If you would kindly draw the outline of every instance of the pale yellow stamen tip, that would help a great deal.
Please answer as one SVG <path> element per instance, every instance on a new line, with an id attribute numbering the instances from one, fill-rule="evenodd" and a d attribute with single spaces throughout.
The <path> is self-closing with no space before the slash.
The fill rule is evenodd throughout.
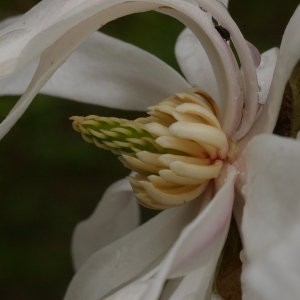
<path id="1" fill-rule="evenodd" d="M 85 118 L 81 117 L 72 117 L 74 130 L 81 132 L 85 140 L 101 148 L 107 149 L 122 156 L 118 157 L 124 166 L 138 173 L 135 177 L 128 177 L 138 202 L 147 207 L 154 209 L 164 209 L 184 204 L 196 198 L 203 193 L 212 180 L 218 177 L 225 160 L 230 156 L 229 151 L 234 151 L 234 144 L 229 145 L 227 137 L 221 128 L 219 110 L 212 98 L 204 91 L 192 88 L 183 93 L 179 93 L 164 100 L 156 105 L 149 107 L 149 117 L 130 121 L 122 119 L 91 116 Z"/>

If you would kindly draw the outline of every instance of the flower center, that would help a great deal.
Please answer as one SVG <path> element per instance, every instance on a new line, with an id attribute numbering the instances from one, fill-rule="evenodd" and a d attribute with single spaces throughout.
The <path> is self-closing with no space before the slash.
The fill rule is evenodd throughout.
<path id="1" fill-rule="evenodd" d="M 86 141 L 92 143 L 101 148 L 109 150 L 118 155 L 124 166 L 136 172 L 138 175 L 128 177 L 136 197 L 143 206 L 154 209 L 165 209 L 184 204 L 198 197 L 208 186 L 211 181 L 218 176 L 223 165 L 223 161 L 227 159 L 229 148 L 227 138 L 220 125 L 220 116 L 218 108 L 214 101 L 208 94 L 201 90 L 192 88 L 183 93 L 178 93 L 153 106 L 148 107 L 150 116 L 145 118 L 139 118 L 133 121 L 123 119 L 100 117 L 92 115 L 85 117 L 71 117 L 74 129 L 79 132 Z"/>

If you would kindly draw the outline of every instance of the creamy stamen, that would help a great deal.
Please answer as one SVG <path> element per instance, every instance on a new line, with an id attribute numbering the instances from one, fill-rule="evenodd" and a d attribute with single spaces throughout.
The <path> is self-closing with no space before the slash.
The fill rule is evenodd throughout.
<path id="1" fill-rule="evenodd" d="M 136 197 L 141 204 L 151 209 L 164 209 L 184 204 L 198 197 L 207 187 L 212 180 L 218 177 L 224 161 L 228 158 L 229 146 L 227 138 L 220 125 L 220 114 L 217 106 L 213 100 L 208 94 L 201 90 L 193 88 L 188 90 L 184 93 L 178 93 L 149 108 L 149 117 L 139 118 L 134 121 L 130 121 L 123 119 L 99 117 L 95 116 L 81 117 L 72 117 L 74 129 L 82 134 L 83 138 L 88 142 L 92 143 L 101 148 L 109 150 L 118 155 L 124 166 L 136 172 L 138 175 L 128 177 Z"/>

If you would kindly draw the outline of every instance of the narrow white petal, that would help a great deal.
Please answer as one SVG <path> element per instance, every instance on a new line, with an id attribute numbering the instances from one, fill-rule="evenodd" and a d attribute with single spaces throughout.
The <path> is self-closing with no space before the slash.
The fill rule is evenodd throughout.
<path id="1" fill-rule="evenodd" d="M 42 89 L 42 93 L 87 103 L 102 105 L 116 108 L 140 110 L 145 110 L 147 106 L 151 105 L 170 95 L 190 87 L 181 76 L 174 70 L 154 56 L 136 47 L 105 35 L 99 32 L 96 32 L 83 42 L 63 65 L 57 71 Z M 0 83 L 0 95 L 13 95 L 22 94 L 28 86 L 38 64 L 38 58 L 12 76 L 1 80 Z"/>
<path id="2" fill-rule="evenodd" d="M 216 185 L 218 191 L 213 199 L 198 215 L 198 217 L 185 228 L 163 262 L 157 274 L 154 279 L 153 286 L 145 298 L 145 300 L 152 300 L 157 298 L 161 290 L 166 279 L 183 276 L 200 268 L 205 268 L 204 276 L 199 281 L 197 293 L 199 297 L 194 299 L 204 298 L 203 295 L 208 295 L 211 291 L 211 284 L 218 258 L 226 238 L 229 226 L 234 195 L 234 186 L 236 171 L 233 167 L 229 166 L 224 168 L 222 176 L 221 175 Z M 208 191 L 208 197 L 211 196 Z"/>
<path id="3" fill-rule="evenodd" d="M 213 64 L 216 73 L 221 74 L 217 77 L 220 89 L 224 90 L 224 98 L 230 97 L 233 90 L 232 86 L 225 86 L 223 82 L 224 76 L 229 77 L 232 65 L 228 65 L 227 60 L 223 58 L 229 50 L 212 27 L 202 18 L 206 16 L 200 9 L 196 10 L 194 5 L 186 2 L 175 0 L 159 0 L 158 3 L 153 0 L 126 1 L 122 0 L 87 1 L 79 0 L 64 2 L 56 0 L 51 2 L 47 0 L 42 2 L 17 21 L 3 29 L 0 33 L 0 37 L 2 48 L 0 46 L 0 74 L 6 76 L 17 70 L 43 53 L 37 70 L 30 84 L 25 93 L 8 117 L 1 125 L 0 136 L 4 136 L 26 109 L 33 98 L 71 54 L 86 38 L 104 24 L 116 18 L 132 13 L 155 9 L 168 13 L 191 26 L 197 33 L 197 37 L 202 40 Z M 174 9 L 166 9 L 164 5 L 171 5 Z"/>
<path id="4" fill-rule="evenodd" d="M 189 83 L 193 86 L 199 87 L 207 92 L 217 103 L 223 114 L 225 109 L 220 100 L 219 92 L 217 88 L 217 82 L 210 62 L 204 49 L 201 45 L 196 37 L 190 29 L 186 28 L 179 36 L 177 40 L 175 49 L 176 57 L 181 69 Z"/>
<path id="5" fill-rule="evenodd" d="M 300 6 L 299 4 L 286 29 L 282 41 L 271 85 L 267 99 L 259 116 L 249 132 L 241 141 L 239 148 L 243 149 L 250 139 L 254 136 L 261 133 L 272 133 L 274 129 L 278 116 L 284 91 L 286 84 L 293 70 L 300 58 L 300 37 L 299 33 L 300 19 Z M 271 65 L 275 60 L 271 58 Z M 268 73 L 269 77 L 270 73 Z"/>
<path id="6" fill-rule="evenodd" d="M 0 75 L 5 76 L 19 69 L 39 55 L 71 29 L 79 24 L 83 24 L 87 19 L 111 6 L 124 2 L 116 0 L 105 1 L 85 0 L 62 1 L 58 0 L 44 0 L 38 4 L 25 14 L 9 25 L 0 31 Z M 114 12 L 106 11 L 106 17 L 102 18 L 98 18 L 97 26 L 91 33 L 96 30 L 107 22 L 124 14 L 116 9 L 114 9 Z M 158 5 L 151 5 L 144 3 L 137 4 L 135 7 L 139 6 L 138 10 L 143 11 L 147 6 L 153 8 Z M 125 15 L 128 14 L 127 9 L 131 4 L 123 8 Z M 84 35 L 82 30 L 79 34 Z"/>
<path id="7" fill-rule="evenodd" d="M 143 300 L 145 295 L 145 294 L 149 288 L 151 283 L 151 281 L 137 281 L 123 288 L 119 291 L 110 296 L 103 299 L 104 300 Z"/>
<path id="8" fill-rule="evenodd" d="M 244 78 L 242 88 L 244 95 L 240 95 L 240 91 L 236 89 L 233 98 L 229 98 L 225 101 L 228 115 L 225 116 L 222 126 L 226 133 L 233 127 L 232 120 L 236 121 L 235 113 L 239 112 L 235 107 L 241 108 L 241 101 L 240 97 L 242 96 L 244 100 L 243 109 L 243 116 L 241 124 L 236 132 L 228 132 L 234 134 L 235 139 L 240 139 L 251 127 L 255 118 L 258 106 L 258 84 L 256 76 L 255 68 L 251 52 L 247 43 L 235 22 L 233 20 L 227 10 L 226 7 L 217 1 L 203 0 L 197 0 L 197 2 L 212 14 L 230 33 L 230 38 L 234 45 L 240 60 Z M 235 84 L 239 83 L 239 77 L 236 70 L 233 67 L 233 62 L 227 61 L 231 63 L 232 71 L 231 77 L 227 83 L 233 89 Z"/>
<path id="9" fill-rule="evenodd" d="M 268 127 L 273 129 L 276 121 L 282 98 L 286 83 L 290 76 L 294 68 L 298 62 L 300 58 L 300 37 L 299 33 L 300 19 L 300 5 L 299 5 L 287 26 L 287 27 L 284 33 L 280 47 L 280 50 L 275 70 L 274 75 L 267 101 L 271 102 L 269 115 L 274 114 L 274 117 L 272 118 L 273 124 L 270 124 Z"/>
<path id="10" fill-rule="evenodd" d="M 246 42 L 237 26 L 232 19 L 225 7 L 216 1 L 201 0 L 197 0 L 200 6 L 209 11 L 230 33 L 231 39 L 234 44 L 240 59 L 245 78 L 243 88 L 240 79 L 240 74 L 235 65 L 234 58 L 226 53 L 226 60 L 228 71 L 232 73 L 227 82 L 223 77 L 223 80 L 228 86 L 232 93 L 231 97 L 227 98 L 223 98 L 222 92 L 219 91 L 220 102 L 218 101 L 224 117 L 223 124 L 223 128 L 227 134 L 234 134 L 235 138 L 241 138 L 249 129 L 255 118 L 258 106 L 258 87 L 254 65 L 251 52 Z M 214 81 L 210 68 L 201 45 L 190 35 L 186 34 L 187 39 L 178 44 L 177 55 L 182 57 L 181 61 L 183 66 L 183 71 L 187 70 L 187 78 L 194 76 L 195 79 L 199 78 L 204 81 L 209 90 L 214 88 L 210 86 Z M 244 104 L 242 124 L 236 133 L 233 128 L 237 129 L 240 121 L 240 110 L 242 109 L 243 95 L 244 97 Z M 214 69 L 214 74 L 218 82 L 218 74 Z M 206 83 L 212 77 L 212 83 Z M 243 89 L 244 96 L 241 91 Z"/>
<path id="11" fill-rule="evenodd" d="M 267 98 L 270 88 L 274 72 L 279 50 L 278 48 L 273 48 L 263 53 L 261 57 L 261 63 L 259 67 L 257 68 L 257 72 L 259 88 L 259 103 L 261 104 L 265 104 L 267 100 Z"/>
<path id="12" fill-rule="evenodd" d="M 221 111 L 223 121 L 222 126 L 227 133 L 230 134 L 234 132 L 238 126 L 241 118 L 242 100 L 240 72 L 234 57 L 230 49 L 211 24 L 210 19 L 205 22 L 211 29 L 210 36 L 220 40 L 219 49 L 222 49 L 221 60 L 216 67 L 218 54 L 212 55 L 212 48 L 203 50 L 205 43 L 199 36 L 199 32 L 193 31 L 202 44 L 188 31 L 187 34 L 183 34 L 182 41 L 178 44 L 177 57 L 184 73 L 189 81 L 191 79 L 191 84 L 201 88 L 210 94 L 217 103 Z M 209 57 L 210 61 L 208 62 L 205 58 L 205 54 Z M 211 68 L 213 69 L 216 80 L 211 73 Z M 217 68 L 224 67 L 225 69 L 221 70 Z M 232 101 L 227 100 L 232 98 Z"/>
<path id="13" fill-rule="evenodd" d="M 78 271 L 72 281 L 66 293 L 65 300 L 97 300 L 104 296 L 108 293 L 126 283 L 142 273 L 153 264 L 155 265 L 159 259 L 176 240 L 181 230 L 194 216 L 196 201 L 180 207 L 170 209 L 165 211 L 122 238 L 96 252 Z"/>
<path id="14" fill-rule="evenodd" d="M 72 253 L 74 266 L 77 271 L 87 260 L 90 256 L 100 249 L 125 235 L 137 227 L 139 223 L 139 210 L 138 205 L 132 191 L 131 187 L 126 179 L 124 179 L 115 183 L 107 190 L 99 204 L 90 218 L 78 224 L 74 232 L 72 243 Z"/>

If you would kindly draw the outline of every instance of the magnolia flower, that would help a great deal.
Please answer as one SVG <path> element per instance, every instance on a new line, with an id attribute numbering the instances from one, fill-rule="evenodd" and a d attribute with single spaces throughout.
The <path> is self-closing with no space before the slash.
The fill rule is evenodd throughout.
<path id="1" fill-rule="evenodd" d="M 223 4 L 219 1 L 199 0 L 195 1 L 163 0 L 150 1 L 94 0 L 43 1 L 22 17 L 4 22 L 1 31 L 0 58 L 1 94 L 24 94 L 1 125 L 0 133 L 3 137 L 23 113 L 37 93 L 41 92 L 81 101 L 129 109 L 143 109 L 192 86 L 205 90 L 216 102 L 221 113 L 220 128 L 231 146 L 232 153 L 228 157 L 228 149 L 222 147 L 214 152 L 223 161 L 213 184 L 208 184 L 204 192 L 189 203 L 163 212 L 138 228 L 138 210 L 134 195 L 126 180 L 121 180 L 110 187 L 92 216 L 76 228 L 73 240 L 73 258 L 77 272 L 67 291 L 65 299 L 190 299 L 210 299 L 212 292 L 212 283 L 218 259 L 227 235 L 234 201 L 235 184 L 240 192 L 234 207 L 235 217 L 241 229 L 244 245 L 243 296 L 256 299 L 297 298 L 300 292 L 295 278 L 300 276 L 296 255 L 299 244 L 292 239 L 299 232 L 297 203 L 294 199 L 299 192 L 297 181 L 299 167 L 299 142 L 276 138 L 270 135 L 253 137 L 261 133 L 271 133 L 276 121 L 285 85 L 299 59 L 300 39 L 298 33 L 300 10 L 299 6 L 285 31 L 280 50 L 272 49 L 260 56 L 256 48 L 245 40 Z M 139 49 L 94 31 L 108 22 L 124 15 L 149 10 L 156 10 L 181 20 L 188 28 L 179 36 L 176 48 L 177 58 L 187 81 L 159 60 Z M 229 34 L 241 64 L 240 69 L 228 43 Z M 285 270 L 281 279 L 277 272 L 280 268 Z M 281 168 L 287 168 L 289 173 L 282 174 Z M 290 259 L 284 266 L 282 257 Z M 243 218 L 243 197 L 246 201 Z M 34 72 L 33 79 L 27 77 Z"/>

